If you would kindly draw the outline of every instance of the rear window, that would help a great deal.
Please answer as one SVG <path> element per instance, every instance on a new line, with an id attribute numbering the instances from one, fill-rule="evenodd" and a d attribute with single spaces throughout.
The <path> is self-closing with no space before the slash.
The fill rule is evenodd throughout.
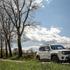
<path id="1" fill-rule="evenodd" d="M 40 47 L 39 50 L 40 51 L 47 51 L 45 50 L 50 49 L 49 46 L 42 46 L 44 47 Z"/>
<path id="2" fill-rule="evenodd" d="M 41 47 L 40 46 L 39 51 L 45 51 L 45 47 Z"/>

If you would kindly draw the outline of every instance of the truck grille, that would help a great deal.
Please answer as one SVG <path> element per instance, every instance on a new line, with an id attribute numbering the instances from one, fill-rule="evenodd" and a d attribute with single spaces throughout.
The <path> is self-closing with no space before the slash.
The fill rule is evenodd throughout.
<path id="1" fill-rule="evenodd" d="M 70 51 L 63 51 L 65 55 L 70 54 Z"/>

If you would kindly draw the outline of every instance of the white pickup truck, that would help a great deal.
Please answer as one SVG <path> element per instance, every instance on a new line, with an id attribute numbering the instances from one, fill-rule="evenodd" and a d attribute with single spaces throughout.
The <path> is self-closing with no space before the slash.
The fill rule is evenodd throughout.
<path id="1" fill-rule="evenodd" d="M 69 49 L 65 49 L 62 45 L 49 45 L 45 46 L 40 46 L 40 47 L 36 54 L 36 58 L 40 60 L 43 59 L 50 59 L 50 60 L 58 62 L 59 61 L 70 61 L 70 50 Z"/>

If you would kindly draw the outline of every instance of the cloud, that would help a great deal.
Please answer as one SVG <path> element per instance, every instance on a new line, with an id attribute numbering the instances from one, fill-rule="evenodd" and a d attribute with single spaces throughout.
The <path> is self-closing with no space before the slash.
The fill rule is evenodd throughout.
<path id="1" fill-rule="evenodd" d="M 49 29 L 42 27 L 38 26 L 37 28 L 27 28 L 29 29 L 26 34 L 27 37 L 33 40 L 35 39 L 36 40 L 40 41 L 45 40 L 45 41 L 54 39 L 54 37 L 58 35 L 60 32 L 61 31 L 57 28 L 53 28 L 53 27 Z"/>
<path id="2" fill-rule="evenodd" d="M 45 1 L 48 5 L 52 0 L 35 0 L 32 2 L 32 6 L 30 7 L 36 7 L 37 8 L 41 7 L 45 7 L 44 4 Z"/>
<path id="3" fill-rule="evenodd" d="M 54 42 L 58 43 L 63 44 L 63 45 L 68 44 L 67 46 L 70 46 L 70 38 L 65 36 L 62 36 L 60 35 L 61 31 L 59 28 L 54 27 L 48 28 L 50 29 L 43 27 L 38 26 L 35 28 L 36 27 L 26 28 L 25 30 L 27 38 L 28 37 L 31 41 L 29 43 L 30 45 L 32 40 L 32 45 L 33 43 L 32 47 L 33 45 L 36 46 L 40 44 L 40 43 L 44 44 L 45 43 L 49 43 L 47 42 L 51 43 L 55 43 Z M 37 41 L 37 43 L 35 45 L 34 43 Z"/>
<path id="4" fill-rule="evenodd" d="M 45 0 L 35 0 L 32 2 L 31 9 L 33 8 L 37 8 L 35 9 L 42 7 L 44 7 L 43 1 Z"/>

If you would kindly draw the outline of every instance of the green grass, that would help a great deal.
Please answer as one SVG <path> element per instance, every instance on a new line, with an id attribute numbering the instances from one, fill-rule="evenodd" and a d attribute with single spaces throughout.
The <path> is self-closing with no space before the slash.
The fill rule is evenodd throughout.
<path id="1" fill-rule="evenodd" d="M 70 64 L 60 64 L 49 62 L 51 63 L 43 63 L 38 61 L 32 60 L 25 60 L 21 62 L 9 61 L 0 61 L 0 70 L 70 70 Z"/>

